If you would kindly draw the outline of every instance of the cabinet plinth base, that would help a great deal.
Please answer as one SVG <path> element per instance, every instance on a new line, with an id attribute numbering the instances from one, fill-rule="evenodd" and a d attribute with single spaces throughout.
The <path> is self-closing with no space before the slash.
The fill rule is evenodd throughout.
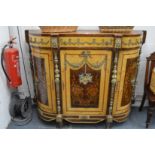
<path id="1" fill-rule="evenodd" d="M 42 120 L 48 122 L 54 121 L 58 122 L 56 123 L 61 125 L 58 125 L 60 129 L 61 127 L 62 129 L 63 124 L 63 120 L 68 121 L 66 122 L 72 123 L 79 124 L 77 123 L 84 124 L 96 124 L 101 122 L 106 121 L 106 124 L 107 128 L 112 128 L 110 127 L 112 123 L 113 122 L 109 122 L 106 118 L 106 116 L 91 116 L 88 118 L 82 118 L 79 116 L 64 116 L 62 114 L 60 119 L 59 115 L 55 114 L 51 114 L 47 113 L 44 112 L 39 109 L 38 111 L 39 115 Z M 128 119 L 128 115 L 125 115 L 121 116 L 115 116 L 113 117 L 113 121 L 119 123 L 126 121 Z"/>
<path id="2" fill-rule="evenodd" d="M 38 109 L 38 113 L 40 118 L 44 121 L 49 122 L 56 120 L 56 114 L 52 114 L 41 111 L 43 110 Z"/>

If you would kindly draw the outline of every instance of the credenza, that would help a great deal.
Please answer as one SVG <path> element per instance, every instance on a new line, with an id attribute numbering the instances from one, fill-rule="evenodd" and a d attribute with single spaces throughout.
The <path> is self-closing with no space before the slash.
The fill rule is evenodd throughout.
<path id="1" fill-rule="evenodd" d="M 30 48 L 30 52 L 35 94 L 39 115 L 44 121 L 52 121 L 56 120 L 59 126 L 62 126 L 63 120 L 73 123 L 97 123 L 105 120 L 108 128 L 113 121 L 118 122 L 126 121 L 131 110 L 131 105 L 135 97 L 136 76 L 137 76 L 142 44 L 145 42 L 146 32 L 144 31 L 133 31 L 130 33 L 101 33 L 97 31 L 80 31 L 69 33 L 43 33 L 39 30 L 26 30 L 26 40 Z"/>

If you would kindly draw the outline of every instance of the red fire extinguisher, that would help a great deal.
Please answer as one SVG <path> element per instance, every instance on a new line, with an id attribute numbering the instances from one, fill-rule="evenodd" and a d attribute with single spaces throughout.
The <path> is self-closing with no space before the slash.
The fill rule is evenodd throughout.
<path id="1" fill-rule="evenodd" d="M 1 65 L 5 75 L 6 75 L 6 79 L 7 77 L 9 87 L 14 88 L 15 88 L 11 96 L 11 103 L 9 109 L 12 121 L 16 124 L 14 125 L 24 125 L 28 123 L 32 120 L 32 107 L 31 109 L 32 104 L 31 93 L 29 97 L 26 97 L 21 99 L 20 95 L 21 93 L 17 89 L 22 83 L 20 71 L 19 58 L 19 53 L 18 49 L 14 48 L 13 45 L 14 44 L 15 44 L 14 40 L 17 38 L 11 38 L 9 42 L 3 47 L 1 55 Z M 21 52 L 22 54 L 22 50 L 21 48 Z"/>
<path id="2" fill-rule="evenodd" d="M 16 88 L 22 84 L 21 76 L 20 72 L 19 57 L 19 53 L 18 49 L 14 48 L 13 47 L 14 42 L 15 38 L 13 38 L 8 42 L 9 43 L 5 45 L 2 50 L 1 57 L 1 62 L 2 68 L 7 78 L 9 87 L 14 88 Z"/>

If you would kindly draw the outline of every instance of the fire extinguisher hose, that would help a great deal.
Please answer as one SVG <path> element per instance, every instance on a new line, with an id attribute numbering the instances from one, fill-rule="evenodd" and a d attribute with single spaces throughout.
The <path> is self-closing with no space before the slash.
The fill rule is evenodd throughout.
<path id="1" fill-rule="evenodd" d="M 6 71 L 3 63 L 4 59 L 4 52 L 6 48 L 8 45 L 7 44 L 2 48 L 1 57 L 1 65 L 4 73 L 9 82 L 11 81 Z"/>

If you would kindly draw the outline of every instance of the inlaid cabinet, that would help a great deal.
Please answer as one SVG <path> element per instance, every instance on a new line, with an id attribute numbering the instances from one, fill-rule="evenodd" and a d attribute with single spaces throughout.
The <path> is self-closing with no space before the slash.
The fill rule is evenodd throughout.
<path id="1" fill-rule="evenodd" d="M 142 45 L 145 41 L 145 32 L 141 31 L 134 31 L 130 33 L 112 33 L 114 34 L 106 33 L 101 33 L 97 31 L 80 31 L 72 33 L 43 33 L 38 30 L 26 31 L 26 39 L 29 45 L 32 64 L 32 68 L 35 92 L 35 95 L 38 107 L 39 115 L 43 120 L 48 121 L 56 120 L 60 125 L 65 120 L 72 123 L 97 123 L 102 121 L 106 121 L 108 125 L 114 121 L 118 122 L 122 122 L 126 120 L 131 110 L 131 104 L 134 99 L 137 71 L 138 73 L 139 59 Z"/>

